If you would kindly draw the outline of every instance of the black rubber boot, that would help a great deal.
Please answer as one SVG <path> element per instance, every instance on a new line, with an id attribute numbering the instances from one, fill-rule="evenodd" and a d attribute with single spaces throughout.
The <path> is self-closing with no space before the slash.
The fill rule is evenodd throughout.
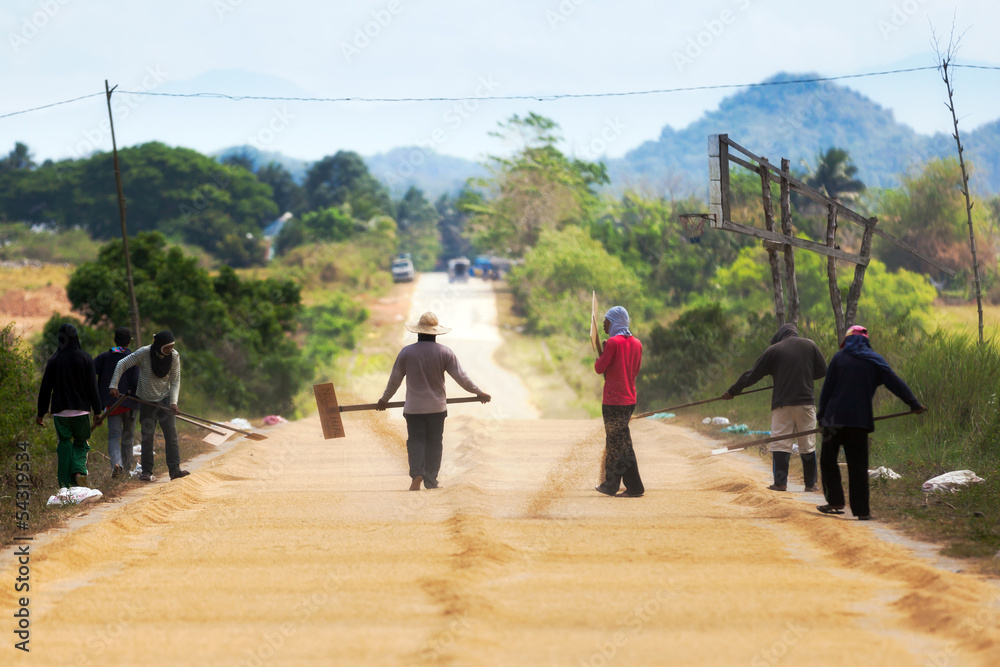
<path id="1" fill-rule="evenodd" d="M 807 489 L 811 489 L 816 487 L 817 477 L 817 457 L 815 452 L 803 454 L 801 456 L 804 474 L 804 484 Z"/>
<path id="2" fill-rule="evenodd" d="M 774 486 L 779 487 L 787 487 L 787 480 L 791 453 L 787 452 L 772 452 L 773 462 L 773 466 Z"/>

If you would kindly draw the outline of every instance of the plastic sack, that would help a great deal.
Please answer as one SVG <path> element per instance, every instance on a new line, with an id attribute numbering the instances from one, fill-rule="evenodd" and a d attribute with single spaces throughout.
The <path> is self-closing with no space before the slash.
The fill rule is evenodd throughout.
<path id="1" fill-rule="evenodd" d="M 263 418 L 263 424 L 269 426 L 288 422 L 285 418 L 277 415 L 268 415 Z M 652 416 L 655 418 L 659 417 L 659 415 Z"/>
<path id="2" fill-rule="evenodd" d="M 903 477 L 891 469 L 884 466 L 881 466 L 875 469 L 869 469 L 868 474 L 870 479 L 891 479 L 893 480 L 902 478 Z"/>
<path id="3" fill-rule="evenodd" d="M 726 426 L 730 424 L 729 418 L 721 417 L 714 417 L 712 418 L 706 418 L 702 420 L 702 424 L 710 424 Z"/>
<path id="4" fill-rule="evenodd" d="M 227 422 L 237 429 L 246 430 L 250 430 L 253 428 L 251 424 L 248 420 L 241 418 L 235 418 Z"/>
<path id="5" fill-rule="evenodd" d="M 941 491 L 955 492 L 967 484 L 986 481 L 979 477 L 971 470 L 962 470 L 945 473 L 924 482 L 921 489 L 926 493 Z"/>
<path id="6" fill-rule="evenodd" d="M 47 505 L 64 505 L 79 504 L 96 501 L 103 496 L 102 492 L 96 489 L 75 486 L 68 488 L 64 487 L 59 489 L 59 491 L 48 499 Z"/>
<path id="7" fill-rule="evenodd" d="M 650 416 L 651 419 L 669 419 L 675 417 L 674 413 L 665 412 L 661 412 Z"/>
<path id="8" fill-rule="evenodd" d="M 750 435 L 770 435 L 771 431 L 760 431 L 752 430 L 745 424 L 735 424 L 721 429 L 721 432 L 726 433 L 730 433 Z"/>

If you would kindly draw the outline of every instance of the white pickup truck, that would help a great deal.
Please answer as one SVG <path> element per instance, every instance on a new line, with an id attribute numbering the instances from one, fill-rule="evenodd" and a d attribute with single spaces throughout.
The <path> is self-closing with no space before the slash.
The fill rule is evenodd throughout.
<path id="1" fill-rule="evenodd" d="M 394 282 L 409 282 L 413 281 L 415 277 L 415 273 L 412 261 L 409 254 L 405 254 L 394 258 L 391 264 L 391 272 Z"/>

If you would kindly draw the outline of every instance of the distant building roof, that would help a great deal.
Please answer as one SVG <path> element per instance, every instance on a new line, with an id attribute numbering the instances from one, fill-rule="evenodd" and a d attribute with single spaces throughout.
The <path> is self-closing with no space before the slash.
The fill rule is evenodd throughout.
<path id="1" fill-rule="evenodd" d="M 276 220 L 269 224 L 263 231 L 263 236 L 266 238 L 272 238 L 276 237 L 287 222 L 294 217 L 292 213 L 286 212 Z"/>

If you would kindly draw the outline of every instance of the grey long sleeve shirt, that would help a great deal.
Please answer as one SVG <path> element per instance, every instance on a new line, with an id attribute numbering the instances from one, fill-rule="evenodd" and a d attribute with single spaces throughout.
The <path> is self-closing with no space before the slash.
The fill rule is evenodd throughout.
<path id="1" fill-rule="evenodd" d="M 463 370 L 454 353 L 450 348 L 435 342 L 419 341 L 403 348 L 398 355 L 393 366 L 382 400 L 389 401 L 398 389 L 404 377 L 406 378 L 406 395 L 403 414 L 432 414 L 445 412 L 447 408 L 444 375 L 446 371 L 463 388 L 472 393 L 477 394 L 483 393 Z"/>

